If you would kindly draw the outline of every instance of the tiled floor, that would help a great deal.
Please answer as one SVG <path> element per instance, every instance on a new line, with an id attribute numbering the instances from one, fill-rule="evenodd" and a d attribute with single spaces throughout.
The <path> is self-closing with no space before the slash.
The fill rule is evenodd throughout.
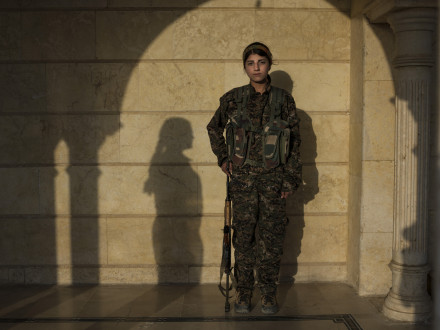
<path id="1" fill-rule="evenodd" d="M 0 287 L 0 330 L 9 329 L 20 330 L 73 329 L 149 329 L 153 330 L 184 329 L 236 329 L 251 330 L 262 329 L 281 330 L 286 329 L 339 330 L 356 328 L 356 323 L 364 330 L 428 330 L 431 326 L 401 323 L 388 320 L 379 312 L 384 298 L 362 298 L 356 295 L 353 289 L 343 284 L 305 283 L 292 285 L 282 284 L 279 289 L 279 302 L 282 310 L 272 318 L 265 319 L 260 309 L 258 292 L 253 299 L 253 307 L 251 313 L 247 315 L 224 312 L 224 298 L 220 293 L 216 285 L 182 286 L 155 286 L 151 285 L 129 286 L 87 286 L 65 287 L 60 286 L 48 287 Z M 345 316 L 343 323 L 337 314 Z M 350 323 L 350 317 L 354 318 L 354 323 Z"/>

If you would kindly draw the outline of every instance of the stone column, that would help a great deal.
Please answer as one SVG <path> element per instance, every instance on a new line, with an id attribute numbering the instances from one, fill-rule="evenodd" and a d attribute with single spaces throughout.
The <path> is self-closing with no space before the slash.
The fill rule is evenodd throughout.
<path id="1" fill-rule="evenodd" d="M 411 8 L 389 14 L 388 20 L 395 34 L 395 57 L 393 63 L 395 71 L 396 101 L 395 169 L 394 224 L 393 254 L 390 266 L 392 271 L 392 287 L 385 301 L 383 311 L 386 316 L 397 320 L 417 322 L 425 320 L 431 315 L 431 300 L 427 292 L 428 255 L 427 251 L 428 245 L 427 209 L 428 191 L 429 138 L 429 122 L 432 100 L 432 71 L 435 60 L 433 46 L 436 24 L 436 10 L 432 8 Z"/>

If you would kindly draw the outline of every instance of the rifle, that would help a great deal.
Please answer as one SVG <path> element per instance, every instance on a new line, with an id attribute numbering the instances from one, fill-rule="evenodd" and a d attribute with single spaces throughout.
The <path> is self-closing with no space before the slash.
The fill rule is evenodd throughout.
<path id="1" fill-rule="evenodd" d="M 229 177 L 227 174 L 226 191 L 226 195 L 224 213 L 223 243 L 222 250 L 222 257 L 220 269 L 220 279 L 219 288 L 221 292 L 226 299 L 225 306 L 225 312 L 229 312 L 230 310 L 229 298 L 231 298 L 229 295 L 229 290 L 233 288 L 229 281 L 231 274 L 231 220 L 232 216 L 231 209 L 231 201 L 229 193 Z M 226 283 L 225 287 L 222 287 L 222 278 L 224 273 L 226 276 Z"/>

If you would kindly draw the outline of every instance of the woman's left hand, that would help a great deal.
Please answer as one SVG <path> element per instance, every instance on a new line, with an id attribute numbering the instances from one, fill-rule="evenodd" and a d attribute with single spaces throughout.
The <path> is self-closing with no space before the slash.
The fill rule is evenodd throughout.
<path id="1" fill-rule="evenodd" d="M 281 192 L 281 198 L 283 199 L 287 199 L 290 194 L 291 196 L 292 192 L 286 191 L 288 192 L 283 192 L 285 191 Z"/>

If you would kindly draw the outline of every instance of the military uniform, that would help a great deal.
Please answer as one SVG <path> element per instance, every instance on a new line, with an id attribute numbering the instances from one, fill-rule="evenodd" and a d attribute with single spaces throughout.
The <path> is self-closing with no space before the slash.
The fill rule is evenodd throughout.
<path id="1" fill-rule="evenodd" d="M 230 188 L 233 205 L 233 241 L 235 257 L 234 275 L 237 283 L 237 289 L 251 294 L 254 286 L 254 267 L 257 266 L 257 280 L 261 293 L 275 294 L 285 233 L 285 228 L 288 222 L 286 215 L 286 200 L 281 198 L 281 192 L 294 192 L 301 183 L 301 165 L 299 149 L 300 144 L 299 123 L 294 100 L 288 92 L 281 90 L 281 119 L 287 122 L 290 130 L 290 141 L 286 163 L 274 168 L 266 168 L 261 162 L 263 151 L 262 134 L 254 134 L 249 144 L 249 151 L 247 157 L 252 161 L 241 166 L 233 165 Z M 219 167 L 228 159 L 228 151 L 224 134 L 225 128 L 229 121 L 237 112 L 237 89 L 233 89 L 220 98 L 220 105 L 207 127 L 212 149 L 218 160 Z M 248 92 L 248 100 L 244 110 L 254 126 L 262 128 L 271 118 L 271 90 L 276 88 L 270 86 L 270 78 L 264 94 L 257 93 L 251 84 L 238 90 Z"/>

